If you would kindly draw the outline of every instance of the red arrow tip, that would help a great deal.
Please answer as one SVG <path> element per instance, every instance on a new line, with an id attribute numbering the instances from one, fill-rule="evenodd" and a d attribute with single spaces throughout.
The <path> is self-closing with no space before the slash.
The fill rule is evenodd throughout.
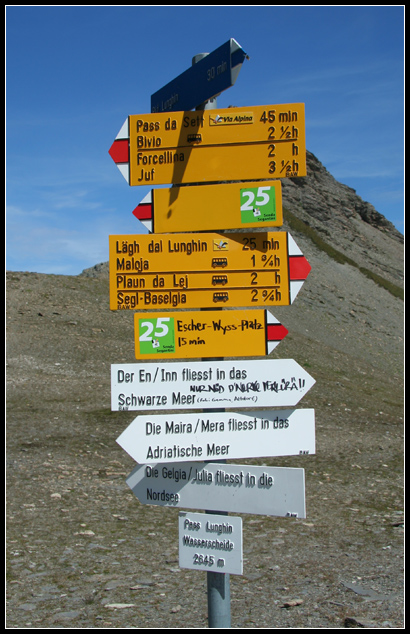
<path id="1" fill-rule="evenodd" d="M 119 140 L 115 140 L 109 150 L 109 154 L 115 163 L 129 163 L 129 143 L 128 139 L 121 139 Z"/>
<path id="2" fill-rule="evenodd" d="M 284 339 L 288 333 L 288 331 L 282 324 L 278 323 L 279 324 L 268 324 L 267 329 L 267 341 L 280 341 Z"/>
<path id="3" fill-rule="evenodd" d="M 304 256 L 289 256 L 289 274 L 290 280 L 305 280 L 310 272 L 312 268 Z"/>
<path id="4" fill-rule="evenodd" d="M 139 204 L 132 212 L 135 217 L 140 220 L 148 220 L 152 219 L 152 206 L 149 202 L 149 204 Z"/>

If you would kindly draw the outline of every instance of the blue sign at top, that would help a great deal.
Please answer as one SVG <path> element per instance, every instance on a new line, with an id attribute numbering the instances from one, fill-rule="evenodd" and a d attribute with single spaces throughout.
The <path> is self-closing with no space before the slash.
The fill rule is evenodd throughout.
<path id="1" fill-rule="evenodd" d="M 235 40 L 232 38 L 224 44 L 206 56 L 151 96 L 151 113 L 191 110 L 211 99 L 226 89 L 234 85 L 245 57 L 249 57 Z"/>

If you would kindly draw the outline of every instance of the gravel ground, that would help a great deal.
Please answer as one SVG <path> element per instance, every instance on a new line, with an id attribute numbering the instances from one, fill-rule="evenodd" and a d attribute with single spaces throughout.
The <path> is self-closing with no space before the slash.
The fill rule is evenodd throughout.
<path id="1" fill-rule="evenodd" d="M 110 312 L 108 305 L 108 282 L 103 270 L 76 277 L 7 272 L 7 628 L 207 628 L 206 573 L 178 568 L 178 509 L 141 505 L 124 482 L 135 463 L 114 441 L 135 416 L 135 412 L 110 412 L 110 363 L 133 362 L 133 318 L 128 312 Z M 244 574 L 230 576 L 232 628 L 332 628 L 355 627 L 403 628 L 403 303 L 349 266 L 335 263 L 309 243 L 299 244 L 312 266 L 312 272 L 292 307 L 272 310 L 290 332 L 271 357 L 296 359 L 317 381 L 299 406 L 316 408 L 316 455 L 237 461 L 241 463 L 305 467 L 307 518 L 297 519 L 243 514 Z"/>

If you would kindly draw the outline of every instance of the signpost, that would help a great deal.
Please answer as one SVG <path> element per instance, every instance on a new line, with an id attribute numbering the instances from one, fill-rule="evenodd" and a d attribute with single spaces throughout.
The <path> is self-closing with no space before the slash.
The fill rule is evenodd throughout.
<path id="1" fill-rule="evenodd" d="M 283 223 L 281 181 L 270 181 L 205 185 L 194 187 L 176 187 L 151 190 L 148 194 L 132 212 L 148 230 L 157 233 L 164 233 L 184 231 L 214 231 L 228 229 L 260 227 L 264 225 L 280 227 Z"/>
<path id="2" fill-rule="evenodd" d="M 288 305 L 293 302 L 311 268 L 290 234 L 283 232 L 223 233 L 214 233 L 155 235 L 122 235 L 109 237 L 110 277 L 110 306 L 111 310 L 126 309 L 200 308 L 222 306 L 269 306 Z"/>
<path id="3" fill-rule="evenodd" d="M 268 355 L 286 335 L 288 331 L 268 310 L 256 309 L 252 310 L 204 311 L 186 311 L 159 313 L 134 313 L 135 337 L 135 355 L 137 359 L 180 358 L 204 358 L 217 357 L 222 348 L 225 356 L 236 356 L 239 348 L 243 357 Z"/>
<path id="4" fill-rule="evenodd" d="M 200 111 L 196 114 L 188 111 L 169 114 L 160 113 L 128 116 L 109 151 L 110 155 L 130 185 L 193 183 L 265 179 L 306 176 L 305 120 L 304 104 L 293 104 L 273 105 Z"/>
<path id="5" fill-rule="evenodd" d="M 179 566 L 183 568 L 241 575 L 243 571 L 242 517 L 222 517 L 220 515 L 179 512 Z"/>
<path id="6" fill-rule="evenodd" d="M 184 362 L 124 364 L 111 364 L 111 410 L 118 411 L 194 409 L 263 407 L 293 407 L 298 403 L 314 384 L 315 380 L 293 359 L 245 360 L 231 360 L 194 362 L 188 365 Z M 226 457 L 224 452 L 215 450 L 213 457 Z"/>
<path id="7" fill-rule="evenodd" d="M 223 360 L 223 356 L 262 356 L 268 354 L 288 332 L 265 308 L 292 304 L 311 268 L 291 236 L 287 232 L 218 233 L 214 231 L 282 225 L 281 184 L 274 179 L 306 176 L 306 156 L 304 103 L 218 109 L 213 97 L 234 84 L 246 54 L 233 38 L 212 53 L 195 56 L 192 67 L 151 96 L 151 114 L 129 115 L 108 152 L 130 186 L 174 184 L 172 188 L 152 190 L 133 212 L 153 234 L 146 236 L 110 236 L 110 309 L 162 310 L 135 315 L 135 356 L 145 363 L 111 365 L 111 410 L 161 412 L 138 416 L 116 440 L 139 464 L 126 481 L 141 503 L 206 510 L 206 515 L 180 513 L 180 566 L 207 571 L 209 627 L 230 627 L 229 573 L 242 574 L 242 527 L 240 519 L 228 517 L 227 512 L 263 514 L 282 517 L 305 517 L 304 470 L 226 464 L 226 459 L 315 453 L 314 411 L 289 409 L 228 412 L 223 408 L 279 407 L 293 408 L 314 384 L 314 379 L 293 360 Z M 207 312 L 162 312 L 167 309 L 214 308 Z M 201 357 L 202 361 L 188 364 L 173 359 Z M 187 414 L 161 414 L 165 411 L 190 410 Z M 253 310 L 220 310 L 224 308 L 243 306 Z M 155 363 L 159 356 L 172 362 Z"/>
<path id="8" fill-rule="evenodd" d="M 129 426 L 117 439 L 117 443 L 139 464 L 148 464 L 156 462 L 175 463 L 187 460 L 203 460 L 214 459 L 217 451 L 227 459 L 233 459 L 295 455 L 310 455 L 315 453 L 315 418 L 313 409 L 264 411 L 262 410 L 240 414 L 233 412 L 213 412 L 202 414 L 185 414 L 142 416 L 137 416 Z"/>
<path id="9" fill-rule="evenodd" d="M 126 480 L 127 484 L 141 503 L 187 509 L 209 509 L 227 512 L 260 514 L 281 517 L 306 518 L 305 495 L 305 476 L 303 468 L 268 467 L 264 466 L 212 463 L 186 462 L 174 466 L 158 463 L 151 465 L 137 465 Z"/>
<path id="10" fill-rule="evenodd" d="M 247 55 L 235 39 L 232 38 L 221 46 L 193 65 L 180 75 L 167 84 L 151 96 L 151 112 L 159 112 L 181 110 L 191 110 L 216 96 L 226 89 L 234 85 L 244 60 Z"/>

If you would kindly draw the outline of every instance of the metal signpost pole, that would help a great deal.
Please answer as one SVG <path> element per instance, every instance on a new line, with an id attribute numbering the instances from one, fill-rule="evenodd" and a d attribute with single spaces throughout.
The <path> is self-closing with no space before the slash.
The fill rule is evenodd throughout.
<path id="1" fill-rule="evenodd" d="M 207 571 L 207 588 L 208 610 L 208 627 L 213 628 L 231 628 L 230 596 L 230 575 L 226 573 Z M 215 109 L 217 106 L 216 96 L 208 101 L 196 106 L 196 110 L 204 110 Z M 192 59 L 192 66 L 208 55 L 208 52 L 195 55 Z M 227 515 L 227 513 L 219 511 L 207 510 L 204 513 L 223 515 Z M 225 408 L 211 410 L 215 412 L 220 411 L 225 411 Z M 214 462 L 226 463 L 226 459 Z M 221 360 L 222 358 L 215 357 L 211 360 Z"/>
<path id="2" fill-rule="evenodd" d="M 230 598 L 230 575 L 226 573 L 207 571 L 207 585 L 208 607 L 208 627 L 213 628 L 231 628 Z M 224 513 L 214 513 L 216 514 L 225 515 Z"/>

